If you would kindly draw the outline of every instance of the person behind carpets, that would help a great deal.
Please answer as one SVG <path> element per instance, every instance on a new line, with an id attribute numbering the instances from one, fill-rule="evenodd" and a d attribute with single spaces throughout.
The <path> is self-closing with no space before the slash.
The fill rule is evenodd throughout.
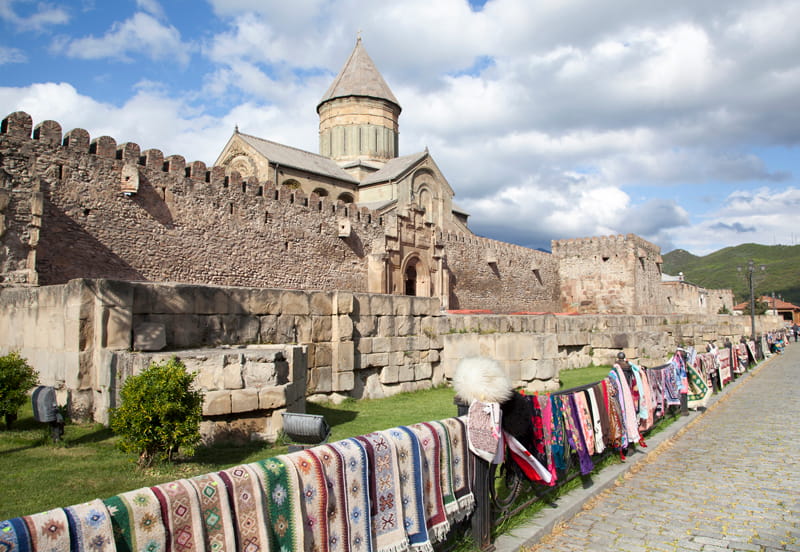
<path id="1" fill-rule="evenodd" d="M 507 446 L 515 465 L 529 479 L 548 483 L 552 476 L 534 455 L 534 430 L 532 421 L 533 413 L 531 404 L 526 398 L 514 390 L 510 380 L 496 361 L 483 357 L 464 358 L 456 368 L 453 379 L 453 386 L 458 397 L 469 403 L 471 412 L 476 403 L 496 403 L 500 405 L 502 434 L 504 442 L 500 446 Z"/>

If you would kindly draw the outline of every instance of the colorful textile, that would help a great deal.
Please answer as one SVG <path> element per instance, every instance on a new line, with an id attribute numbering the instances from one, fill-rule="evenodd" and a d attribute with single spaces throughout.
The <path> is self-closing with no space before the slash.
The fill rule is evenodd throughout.
<path id="1" fill-rule="evenodd" d="M 268 509 L 269 529 L 269 540 L 272 550 L 278 551 L 285 550 L 303 550 L 303 531 L 297 529 L 301 528 L 302 520 L 299 485 L 296 471 L 293 464 L 283 455 L 255 462 L 253 466 L 259 479 Z"/>
<path id="2" fill-rule="evenodd" d="M 151 488 L 160 503 L 162 518 L 167 531 L 166 551 L 185 552 L 200 551 L 204 550 L 204 524 L 200 510 L 199 500 L 193 486 L 185 478 L 160 485 Z"/>
<path id="3" fill-rule="evenodd" d="M 712 394 L 712 390 L 705 382 L 696 369 L 692 366 L 687 366 L 688 370 L 689 390 L 687 397 L 687 401 L 688 407 L 694 409 L 706 406 Z"/>
<path id="4" fill-rule="evenodd" d="M 316 457 L 320 464 L 327 481 L 328 489 L 328 544 L 331 552 L 338 551 L 346 552 L 350 551 L 350 545 L 346 486 L 343 459 L 338 451 L 329 445 L 326 444 L 309 449 L 308 452 Z"/>
<path id="5" fill-rule="evenodd" d="M 573 397 L 577 409 L 578 419 L 587 452 L 590 455 L 595 453 L 595 445 L 594 424 L 585 393 L 582 391 L 573 393 Z"/>
<path id="6" fill-rule="evenodd" d="M 297 473 L 299 486 L 301 494 L 301 507 L 303 515 L 304 543 L 307 550 L 324 551 L 329 551 L 328 520 L 328 485 L 322 467 L 316 457 L 306 449 L 286 455 L 287 459 L 293 463 Z"/>
<path id="7" fill-rule="evenodd" d="M 30 532 L 23 518 L 18 517 L 0 522 L 0 549 L 4 552 L 30 552 L 34 550 Z"/>
<path id="8" fill-rule="evenodd" d="M 475 501 L 470 485 L 472 480 L 469 473 L 469 454 L 466 435 L 466 422 L 464 418 L 449 418 L 442 421 L 448 428 L 450 438 L 454 491 L 458 505 L 458 511 L 455 517 L 456 521 L 460 521 L 470 515 L 474 509 Z"/>
<path id="9" fill-rule="evenodd" d="M 552 424 L 551 428 L 552 440 L 551 448 L 554 466 L 558 470 L 565 470 L 567 466 L 566 462 L 567 446 L 567 442 L 564 424 L 564 408 L 562 402 L 556 395 L 550 396 L 552 416 Z"/>
<path id="10" fill-rule="evenodd" d="M 600 381 L 593 388 L 595 400 L 597 404 L 600 424 L 600 435 L 602 436 L 601 440 L 603 451 L 608 445 L 609 422 L 608 415 L 608 401 L 607 392 L 605 389 L 605 381 Z"/>
<path id="11" fill-rule="evenodd" d="M 442 489 L 443 502 L 448 519 L 451 523 L 458 509 L 458 505 L 455 497 L 452 474 L 452 455 L 448 430 L 440 421 L 433 421 L 426 424 L 436 431 L 441 445 L 440 462 L 440 482 Z"/>
<path id="12" fill-rule="evenodd" d="M 372 525 L 374 540 L 374 545 L 376 552 L 398 552 L 409 548 L 408 538 L 405 531 L 403 521 L 402 495 L 397 462 L 397 454 L 392 440 L 377 431 L 357 438 L 367 447 L 372 450 L 373 461 L 372 466 L 375 478 L 375 502 L 372 509 L 373 514 Z M 437 462 L 436 467 L 438 472 L 439 467 Z M 435 430 L 431 429 L 435 435 Z"/>
<path id="13" fill-rule="evenodd" d="M 627 447 L 627 437 L 625 436 L 624 427 L 622 421 L 622 413 L 618 395 L 617 387 L 614 383 L 610 375 L 604 382 L 604 389 L 606 393 L 608 408 L 609 434 L 607 443 L 609 447 L 619 449 Z"/>
<path id="14" fill-rule="evenodd" d="M 237 466 L 218 472 L 219 477 L 224 483 L 232 505 L 235 529 L 237 537 L 238 549 L 244 552 L 264 552 L 270 549 L 268 530 L 267 516 L 261 483 L 258 477 L 258 471 L 250 464 Z"/>
<path id="15" fill-rule="evenodd" d="M 345 470 L 345 479 L 347 491 L 347 501 L 349 525 L 350 551 L 355 552 L 368 552 L 373 550 L 371 524 L 371 515 L 369 497 L 369 482 L 368 475 L 369 467 L 367 454 L 361 442 L 356 439 L 352 438 L 332 443 L 331 446 L 341 454 Z"/>
<path id="16" fill-rule="evenodd" d="M 150 488 L 142 488 L 112 497 L 104 501 L 111 516 L 111 521 L 114 532 L 116 548 L 118 552 L 134 552 L 157 551 L 165 550 L 167 530 L 162 520 L 159 500 Z"/>
<path id="17" fill-rule="evenodd" d="M 411 550 L 421 552 L 433 552 L 433 547 L 428 536 L 425 515 L 425 504 L 423 496 L 423 482 L 422 455 L 419 443 L 415 433 L 406 427 L 402 426 L 380 432 L 393 441 L 397 455 L 397 461 L 400 484 L 401 500 L 403 507 L 403 521 L 406 533 L 408 537 Z"/>
<path id="18" fill-rule="evenodd" d="M 409 427 L 418 438 L 423 456 L 423 474 L 424 480 L 423 497 L 425 501 L 426 523 L 431 541 L 435 543 L 444 539 L 449 529 L 449 525 L 444 508 L 440 480 L 440 472 L 438 468 L 440 461 L 440 445 L 436 432 L 423 424 L 415 424 Z"/>
<path id="19" fill-rule="evenodd" d="M 680 397 L 680 387 L 678 377 L 678 366 L 673 358 L 663 371 L 664 384 L 663 386 L 665 399 L 667 406 L 678 406 L 681 404 Z"/>
<path id="20" fill-rule="evenodd" d="M 591 457 L 591 453 L 587 447 L 581 428 L 581 423 L 575 393 L 571 393 L 565 397 L 567 407 L 569 410 L 569 415 L 564 418 L 567 422 L 568 433 L 571 437 L 570 443 L 574 448 L 578 455 L 580 472 L 585 475 L 591 472 L 594 467 Z"/>
<path id="21" fill-rule="evenodd" d="M 605 448 L 600 417 L 600 405 L 595 394 L 594 388 L 591 387 L 584 391 L 587 401 L 593 423 L 595 442 L 594 453 L 602 453 Z"/>
<path id="22" fill-rule="evenodd" d="M 535 398 L 538 402 L 542 416 L 543 444 L 545 452 L 545 465 L 551 476 L 549 485 L 556 485 L 557 473 L 554 460 L 553 449 L 553 416 L 552 403 L 549 395 L 536 395 Z"/>
<path id="23" fill-rule="evenodd" d="M 489 402 L 483 402 L 475 400 L 470 404 L 468 412 L 468 442 L 470 450 L 478 457 L 490 463 L 499 464 L 503 462 L 504 447 L 502 440 L 502 431 L 501 427 L 502 413 L 499 403 Z"/>
<path id="24" fill-rule="evenodd" d="M 68 524 L 71 544 L 70 548 L 71 552 L 83 552 L 87 551 L 98 552 L 115 551 L 113 531 L 109 513 L 104 503 L 99 498 L 83 504 L 64 508 Z"/>
<path id="25" fill-rule="evenodd" d="M 200 505 L 201 515 L 205 525 L 204 537 L 205 549 L 211 552 L 232 552 L 236 550 L 236 538 L 229 498 L 225 484 L 217 473 L 208 473 L 188 479 L 197 493 Z"/>
<path id="26" fill-rule="evenodd" d="M 619 390 L 620 403 L 623 408 L 624 422 L 624 426 L 628 439 L 628 443 L 637 443 L 640 439 L 638 428 L 637 411 L 634 405 L 631 393 L 621 369 L 618 367 L 610 373 L 615 373 L 618 377 L 617 379 Z"/>

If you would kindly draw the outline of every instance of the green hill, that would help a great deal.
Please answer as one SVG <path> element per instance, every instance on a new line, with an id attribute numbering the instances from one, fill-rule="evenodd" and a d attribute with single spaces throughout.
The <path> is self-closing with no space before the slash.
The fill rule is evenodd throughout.
<path id="1" fill-rule="evenodd" d="M 757 269 L 754 275 L 755 296 L 775 294 L 796 305 L 800 305 L 800 245 L 790 246 L 779 245 L 771 246 L 755 244 L 743 244 L 733 247 L 728 247 L 702 257 L 696 256 L 685 250 L 677 249 L 663 255 L 662 269 L 665 274 L 676 275 L 682 271 L 686 281 L 711 289 L 729 288 L 733 290 L 737 301 L 742 301 L 749 297 L 748 285 L 746 275 L 746 267 L 749 260 L 755 261 Z M 763 272 L 757 268 L 764 264 L 767 269 Z M 743 271 L 739 272 L 736 267 L 742 267 Z"/>

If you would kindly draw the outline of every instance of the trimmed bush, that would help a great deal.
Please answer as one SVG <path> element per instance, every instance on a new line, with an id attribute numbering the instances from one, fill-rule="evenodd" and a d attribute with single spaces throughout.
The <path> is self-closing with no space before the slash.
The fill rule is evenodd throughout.
<path id="1" fill-rule="evenodd" d="M 136 453 L 139 457 L 137 463 L 141 467 L 147 467 L 157 460 L 172 460 L 179 449 L 191 456 L 201 439 L 199 428 L 202 415 L 203 394 L 191 388 L 196 375 L 188 373 L 184 364 L 175 357 L 163 363 L 153 363 L 139 374 L 128 378 L 124 383 L 120 392 L 122 406 L 112 411 L 111 429 L 120 436 L 119 446 L 123 451 Z"/>
<path id="2" fill-rule="evenodd" d="M 16 418 L 18 410 L 28 399 L 27 392 L 38 384 L 38 374 L 18 352 L 12 352 L 0 358 L 0 415 L 5 417 L 6 425 L 9 429 Z"/>

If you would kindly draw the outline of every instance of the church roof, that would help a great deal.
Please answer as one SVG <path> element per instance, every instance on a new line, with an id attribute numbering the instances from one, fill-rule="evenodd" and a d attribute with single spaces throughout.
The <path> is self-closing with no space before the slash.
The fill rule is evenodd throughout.
<path id="1" fill-rule="evenodd" d="M 239 137 L 270 161 L 279 165 L 290 167 L 352 183 L 358 183 L 358 181 L 333 161 L 326 157 L 243 133 L 238 133 Z"/>
<path id="2" fill-rule="evenodd" d="M 394 180 L 401 176 L 408 170 L 428 155 L 428 151 L 424 151 L 416 153 L 391 159 L 379 170 L 365 178 L 361 184 L 362 186 Z"/>
<path id="3" fill-rule="evenodd" d="M 355 96 L 362 96 L 386 100 L 396 105 L 400 109 L 400 104 L 391 91 L 363 46 L 359 36 L 351 54 L 344 66 L 318 104 L 317 111 L 323 103 L 336 98 Z"/>

